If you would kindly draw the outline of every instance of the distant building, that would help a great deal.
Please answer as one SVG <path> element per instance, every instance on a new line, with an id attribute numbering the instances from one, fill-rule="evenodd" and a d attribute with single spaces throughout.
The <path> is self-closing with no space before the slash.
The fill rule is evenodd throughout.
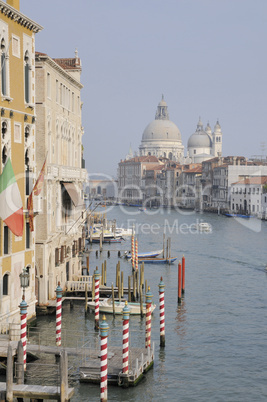
<path id="1" fill-rule="evenodd" d="M 142 138 L 141 144 L 139 148 L 139 152 L 140 156 L 153 156 L 167 158 L 174 161 L 184 161 L 184 147 L 182 144 L 182 140 L 180 131 L 177 126 L 173 122 L 169 120 L 169 116 L 166 103 L 162 95 L 162 100 L 158 103 L 157 111 L 155 116 L 155 120 L 148 124 L 143 133 Z"/>
<path id="2" fill-rule="evenodd" d="M 202 122 L 200 118 L 196 130 L 190 137 L 187 145 L 188 151 L 188 155 L 192 163 L 200 163 L 213 157 L 218 157 L 222 156 L 222 134 L 221 127 L 218 121 L 216 123 L 213 134 L 209 122 L 204 130 Z"/>
<path id="3" fill-rule="evenodd" d="M 81 265 L 78 258 L 78 253 L 84 248 L 83 217 L 84 208 L 83 191 L 84 186 L 87 181 L 87 171 L 83 168 L 82 151 L 82 138 L 83 134 L 81 104 L 81 91 L 83 87 L 80 81 L 81 69 L 81 62 L 76 51 L 75 58 L 54 59 L 43 53 L 37 52 L 35 56 L 36 70 L 36 108 L 37 112 L 36 135 L 36 157 L 39 171 L 47 157 L 47 172 L 44 183 L 42 195 L 42 213 L 36 217 L 36 266 L 39 304 L 43 304 L 55 296 L 55 290 L 59 281 L 64 290 L 67 281 L 71 280 L 81 274 Z"/>
<path id="4" fill-rule="evenodd" d="M 266 219 L 267 217 L 267 176 L 250 176 L 231 185 L 231 195 L 230 199 L 231 207 L 231 211 L 234 213 L 250 215 L 251 214 Z"/>
<path id="5" fill-rule="evenodd" d="M 32 189 L 33 177 L 36 173 L 35 154 L 36 147 L 35 130 L 36 113 L 35 108 L 35 84 L 36 80 L 34 56 L 35 48 L 35 34 L 40 31 L 42 27 L 20 12 L 19 0 L 7 0 L 7 2 L 0 1 L 0 12 L 1 70 L 0 79 L 1 97 L 0 101 L 1 117 L 1 134 L 0 138 L 1 154 L 0 175 L 10 157 L 23 205 L 24 221 L 23 233 L 21 237 L 15 236 L 0 218 L 0 319 L 1 331 L 9 330 L 12 325 L 20 322 L 20 314 L 19 305 L 22 299 L 22 290 L 19 276 L 25 267 L 29 275 L 29 285 L 25 290 L 25 299 L 28 305 L 27 320 L 34 318 L 36 301 L 35 292 L 35 260 L 34 243 L 35 233 L 30 231 L 27 210 L 27 200 Z M 12 195 L 9 200 L 9 207 L 12 207 Z M 36 211 L 34 199 L 34 210 Z"/>

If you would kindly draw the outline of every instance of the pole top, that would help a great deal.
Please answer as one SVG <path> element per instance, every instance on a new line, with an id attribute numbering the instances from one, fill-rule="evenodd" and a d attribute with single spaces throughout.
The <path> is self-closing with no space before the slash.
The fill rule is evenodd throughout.
<path id="1" fill-rule="evenodd" d="M 101 279 L 100 278 L 100 272 L 98 271 L 98 267 L 96 267 L 96 270 L 94 272 L 95 280 Z"/>
<path id="2" fill-rule="evenodd" d="M 108 336 L 108 332 L 109 328 L 108 324 L 107 324 L 105 315 L 103 315 L 102 320 L 99 326 L 100 332 L 100 336 L 102 337 L 106 337 Z"/>
<path id="3" fill-rule="evenodd" d="M 26 300 L 25 302 L 25 297 L 23 294 L 22 299 L 22 300 L 19 306 L 20 310 L 20 314 L 23 315 L 23 314 L 27 314 L 27 308 L 28 306 Z"/>
<path id="4" fill-rule="evenodd" d="M 150 286 L 149 285 L 148 290 L 146 294 L 146 303 L 151 303 L 152 302 L 152 298 L 153 296 L 150 290 Z"/>
<path id="5" fill-rule="evenodd" d="M 161 276 L 160 281 L 160 282 L 158 286 L 159 287 L 159 291 L 160 293 L 164 292 L 165 286 L 164 281 L 163 283 L 163 279 Z"/>
<path id="6" fill-rule="evenodd" d="M 60 282 L 58 282 L 58 285 L 55 291 L 56 291 L 56 297 L 58 298 L 62 298 L 62 295 L 63 291 L 60 285 Z"/>
<path id="7" fill-rule="evenodd" d="M 123 320 L 129 320 L 130 312 L 131 311 L 128 305 L 127 301 L 125 301 L 125 305 L 122 311 L 123 316 Z"/>

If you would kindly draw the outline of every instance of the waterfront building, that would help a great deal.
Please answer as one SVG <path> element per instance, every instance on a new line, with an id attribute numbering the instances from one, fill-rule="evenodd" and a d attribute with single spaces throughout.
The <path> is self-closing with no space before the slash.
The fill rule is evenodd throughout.
<path id="1" fill-rule="evenodd" d="M 230 199 L 231 207 L 231 211 L 234 213 L 250 215 L 251 214 L 266 219 L 267 215 L 267 176 L 250 176 L 231 185 L 231 195 Z"/>
<path id="2" fill-rule="evenodd" d="M 204 130 L 203 122 L 199 119 L 196 130 L 190 137 L 187 145 L 188 151 L 188 155 L 192 163 L 200 163 L 213 157 L 222 157 L 222 134 L 221 127 L 218 120 L 215 125 L 213 134 L 209 122 Z"/>
<path id="3" fill-rule="evenodd" d="M 194 166 L 190 165 L 181 172 L 178 182 L 178 188 L 177 190 L 179 202 L 178 205 L 184 208 L 189 209 L 195 209 L 200 203 L 200 195 L 198 190 L 197 192 L 198 187 L 197 184 L 197 180 L 202 177 L 202 164 L 195 164 Z"/>
<path id="4" fill-rule="evenodd" d="M 162 100 L 159 102 L 154 120 L 148 124 L 143 133 L 141 144 L 139 148 L 139 152 L 140 156 L 152 155 L 159 158 L 161 157 L 180 162 L 184 160 L 184 147 L 182 143 L 181 133 L 176 124 L 169 120 L 168 108 L 163 96 L 162 95 Z"/>
<path id="5" fill-rule="evenodd" d="M 143 193 L 145 184 L 145 180 L 146 170 L 150 170 L 154 166 L 160 166 L 164 169 L 164 162 L 163 162 L 155 156 L 147 155 L 149 156 L 141 156 L 121 161 L 118 167 L 118 197 L 119 201 L 138 204 L 142 203 L 144 198 Z"/>
<path id="6" fill-rule="evenodd" d="M 53 59 L 44 53 L 36 52 L 35 56 L 36 70 L 36 109 L 37 113 L 36 134 L 36 156 L 38 171 L 46 160 L 47 173 L 44 182 L 40 209 L 41 213 L 35 218 L 36 232 L 36 294 L 40 305 L 44 304 L 55 295 L 55 290 L 59 280 L 64 291 L 67 281 L 81 274 L 81 268 L 77 253 L 84 248 L 84 240 L 83 223 L 85 207 L 83 197 L 83 190 L 87 180 L 87 172 L 84 166 L 82 142 L 83 133 L 81 91 L 83 87 L 80 80 L 81 72 L 81 62 L 76 50 L 74 58 Z"/>
<path id="7" fill-rule="evenodd" d="M 11 161 L 22 201 L 24 220 L 22 236 L 15 236 L 4 222 L 0 219 L 0 300 L 0 317 L 1 331 L 9 330 L 12 324 L 20 323 L 20 311 L 18 306 L 21 301 L 22 295 L 19 276 L 25 267 L 29 275 L 29 285 L 25 290 L 25 298 L 28 305 L 28 319 L 34 318 L 36 301 L 35 292 L 35 255 L 34 251 L 35 237 L 35 232 L 31 232 L 27 212 L 27 199 L 31 192 L 33 179 L 36 174 L 35 155 L 36 146 L 35 129 L 36 112 L 35 107 L 35 62 L 34 58 L 35 44 L 35 34 L 40 31 L 42 27 L 20 12 L 20 0 L 7 0 L 7 2 L 0 1 L 1 65 L 0 83 L 1 89 L 0 107 L 1 111 L 1 136 L 0 140 L 1 157 L 0 171 L 1 175 L 9 157 Z M 11 209 L 14 199 L 10 198 L 8 202 Z M 34 199 L 34 211 L 37 208 Z"/>

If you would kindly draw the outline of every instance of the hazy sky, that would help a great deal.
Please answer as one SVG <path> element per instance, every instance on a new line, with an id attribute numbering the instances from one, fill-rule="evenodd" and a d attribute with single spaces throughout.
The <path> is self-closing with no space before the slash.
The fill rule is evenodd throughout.
<path id="1" fill-rule="evenodd" d="M 91 173 L 101 172 L 116 175 L 118 162 L 128 153 L 130 142 L 134 151 L 138 151 L 144 129 L 154 119 L 157 106 L 163 93 L 167 103 L 170 118 L 180 129 L 185 149 L 189 137 L 195 130 L 200 115 L 205 126 L 208 120 L 213 130 L 218 117 L 223 131 L 223 155 L 243 155 L 249 157 L 267 150 L 266 126 L 267 52 L 266 48 L 267 26 L 267 0 L 261 0 L 44 0 L 20 0 L 21 12 L 43 26 L 44 30 L 36 35 L 36 50 L 46 53 L 52 58 L 73 57 L 77 47 L 82 63 L 82 76 L 83 124 L 85 132 L 83 139 L 87 171 Z"/>

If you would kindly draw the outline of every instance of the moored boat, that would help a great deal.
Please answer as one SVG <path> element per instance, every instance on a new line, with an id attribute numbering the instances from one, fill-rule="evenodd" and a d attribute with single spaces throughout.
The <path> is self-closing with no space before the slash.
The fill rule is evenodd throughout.
<path id="1" fill-rule="evenodd" d="M 146 263 L 157 264 L 170 264 L 175 263 L 173 262 L 177 260 L 177 257 L 163 258 L 153 257 L 155 258 L 148 257 L 145 257 L 138 259 L 138 263 L 142 263 L 142 262 Z"/>
<path id="2" fill-rule="evenodd" d="M 99 309 L 101 313 L 109 314 L 113 314 L 113 305 L 112 300 L 111 298 L 107 298 L 99 302 Z M 131 315 L 140 315 L 140 303 L 136 302 L 128 302 L 128 307 L 129 307 L 131 311 L 130 312 Z M 114 302 L 115 306 L 115 314 L 122 314 L 122 311 L 125 306 L 125 302 L 121 301 L 122 302 L 116 301 Z M 88 308 L 92 310 L 95 310 L 95 303 L 93 300 L 92 302 L 88 302 Z M 151 308 L 151 314 L 155 310 L 156 306 L 153 302 Z M 147 304 L 143 303 L 143 311 L 147 310 L 146 309 L 146 305 Z"/>
<path id="3" fill-rule="evenodd" d="M 201 232 L 212 232 L 212 228 L 211 224 L 210 224 L 206 222 L 199 222 L 195 224 L 194 224 L 191 226 L 192 228 L 197 230 Z"/>
<path id="4" fill-rule="evenodd" d="M 160 250 L 159 250 L 148 252 L 142 253 L 138 253 L 138 259 L 141 258 L 145 258 L 149 257 L 152 258 L 156 257 L 162 253 L 163 251 L 163 249 Z M 130 252 L 127 252 L 129 253 L 125 255 L 125 258 L 130 259 L 131 259 L 132 256 Z"/>

